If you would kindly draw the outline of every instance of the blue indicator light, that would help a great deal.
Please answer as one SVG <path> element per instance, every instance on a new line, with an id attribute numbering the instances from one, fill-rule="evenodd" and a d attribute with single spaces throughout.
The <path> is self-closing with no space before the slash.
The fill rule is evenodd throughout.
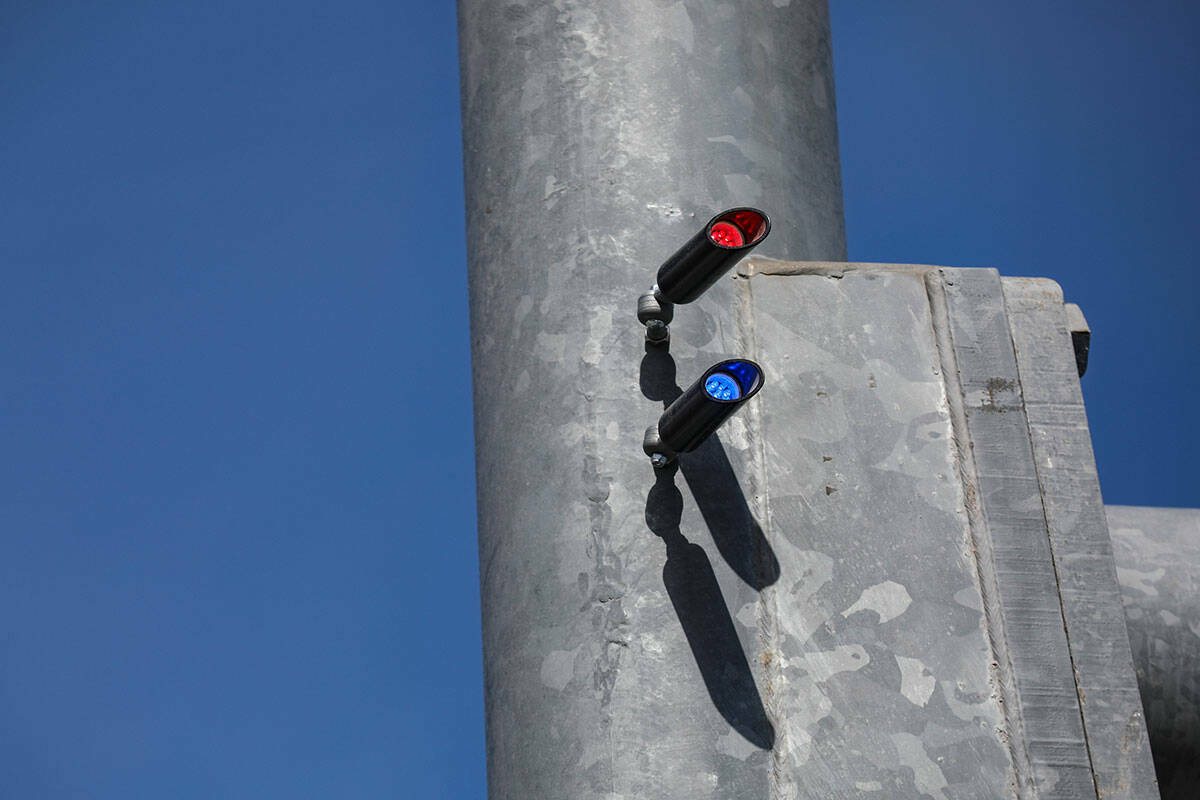
<path id="1" fill-rule="evenodd" d="M 739 361 L 724 364 L 723 368 L 733 375 L 737 380 L 740 385 L 741 393 L 751 392 L 758 384 L 760 380 L 760 371 L 752 362 Z"/>
<path id="2" fill-rule="evenodd" d="M 733 376 L 719 372 L 709 376 L 704 386 L 706 393 L 717 400 L 729 401 L 739 399 L 742 394 L 742 388 Z"/>

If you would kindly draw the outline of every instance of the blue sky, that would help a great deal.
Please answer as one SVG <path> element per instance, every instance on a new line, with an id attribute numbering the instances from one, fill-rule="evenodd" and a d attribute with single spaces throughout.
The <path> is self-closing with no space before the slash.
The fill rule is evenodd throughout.
<path id="1" fill-rule="evenodd" d="M 0 771 L 8 798 L 482 797 L 483 733 L 454 4 L 450 2 L 30 2 L 0 1 L 0 275 L 0 622 Z M 1197 505 L 1196 248 L 1200 10 L 1185 2 L 1096 3 L 833 2 L 833 26 L 850 254 L 853 259 L 998 267 L 1004 274 L 1053 276 L 1085 311 L 1095 333 L 1085 389 L 1106 500 L 1128 504 Z"/>

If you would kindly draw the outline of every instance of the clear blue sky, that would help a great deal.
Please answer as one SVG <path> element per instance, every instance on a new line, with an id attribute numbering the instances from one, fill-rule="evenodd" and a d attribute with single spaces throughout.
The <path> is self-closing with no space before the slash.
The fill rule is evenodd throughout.
<path id="1" fill-rule="evenodd" d="M 0 597 L 0 794 L 7 798 L 477 798 L 483 795 L 483 735 L 454 3 L 76 2 L 3 0 L 0 4 Z M 1200 12 L 1194 2 L 833 2 L 833 23 L 850 252 L 852 259 L 997 266 L 1004 274 L 1056 277 L 1094 326 L 1093 362 L 1084 383 L 1106 499 L 1129 504 L 1197 505 L 1197 260 Z"/>

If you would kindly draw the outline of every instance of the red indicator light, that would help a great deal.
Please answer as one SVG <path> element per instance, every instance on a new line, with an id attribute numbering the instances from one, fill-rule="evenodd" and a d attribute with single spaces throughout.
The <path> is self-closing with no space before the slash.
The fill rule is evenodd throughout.
<path id="1" fill-rule="evenodd" d="M 767 234 L 768 226 L 766 219 L 761 213 L 751 209 L 735 209 L 719 215 L 709 228 L 708 234 L 711 241 L 718 245 L 729 248 L 741 248 L 755 245 Z"/>
<path id="2" fill-rule="evenodd" d="M 763 216 L 756 211 L 746 209 L 730 212 L 726 217 L 738 226 L 752 244 L 760 240 L 766 233 L 766 222 Z"/>
<path id="3" fill-rule="evenodd" d="M 745 243 L 745 237 L 742 230 L 731 222 L 719 221 L 712 225 L 709 231 L 709 236 L 712 241 L 717 244 L 726 247 L 742 247 Z"/>

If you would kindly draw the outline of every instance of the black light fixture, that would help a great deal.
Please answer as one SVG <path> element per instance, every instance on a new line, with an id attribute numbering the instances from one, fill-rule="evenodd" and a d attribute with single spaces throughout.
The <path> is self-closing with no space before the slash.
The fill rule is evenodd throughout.
<path id="1" fill-rule="evenodd" d="M 638 298 L 637 317 L 645 327 L 647 342 L 666 344 L 669 340 L 669 324 L 673 317 L 673 305 L 692 302 L 769 235 L 771 225 L 769 217 L 757 208 L 741 207 L 724 211 L 714 217 L 659 267 L 654 288 Z"/>
<path id="2" fill-rule="evenodd" d="M 654 467 L 661 468 L 675 461 L 678 454 L 693 451 L 747 400 L 759 391 L 763 383 L 763 372 L 756 363 L 747 359 L 734 359 L 721 362 L 711 367 L 664 411 L 657 423 L 646 430 L 643 441 L 643 451 L 650 457 Z"/>

